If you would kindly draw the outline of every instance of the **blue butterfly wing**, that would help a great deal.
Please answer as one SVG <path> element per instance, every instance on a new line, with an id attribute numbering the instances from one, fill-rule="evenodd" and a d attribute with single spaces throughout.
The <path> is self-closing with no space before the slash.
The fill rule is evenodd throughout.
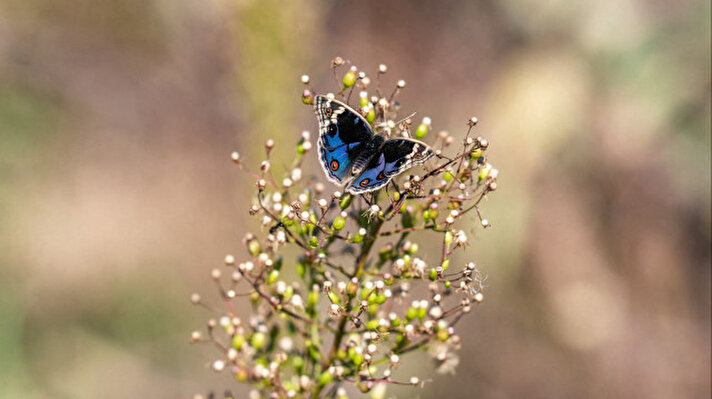
<path id="1" fill-rule="evenodd" d="M 413 166 L 421 164 L 425 162 L 435 154 L 433 150 L 426 144 L 418 140 L 403 138 L 386 140 L 361 173 L 347 186 L 347 191 L 356 194 L 373 191 L 382 187 L 388 183 L 392 177 L 401 173 Z"/>
<path id="2" fill-rule="evenodd" d="M 369 144 L 374 137 L 374 133 L 366 119 L 342 102 L 322 96 L 316 96 L 315 103 L 315 109 L 319 124 L 319 136 L 318 143 L 319 159 L 327 178 L 335 184 L 345 183 L 353 177 L 351 173 L 355 160 L 365 157 L 367 152 L 372 151 Z"/>

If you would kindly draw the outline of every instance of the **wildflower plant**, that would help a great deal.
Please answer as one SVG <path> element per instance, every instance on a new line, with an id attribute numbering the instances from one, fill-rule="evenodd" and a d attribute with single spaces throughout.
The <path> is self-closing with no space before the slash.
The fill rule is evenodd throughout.
<path id="1" fill-rule="evenodd" d="M 398 377 L 396 369 L 408 353 L 427 349 L 441 371 L 450 371 L 456 365 L 461 339 L 454 327 L 482 299 L 484 278 L 474 262 L 453 264 L 453 254 L 468 247 L 468 236 L 461 228 L 477 220 L 483 228 L 491 225 L 480 214 L 479 203 L 497 188 L 497 171 L 487 160 L 488 140 L 472 135 L 477 119 L 467 119 L 465 135 L 460 140 L 443 130 L 433 136 L 431 118 L 424 117 L 414 130 L 411 116 L 399 121 L 397 95 L 406 85 L 402 79 L 385 94 L 380 87 L 388 68 L 380 64 L 373 84 L 366 74 L 337 56 L 330 64 L 340 91 L 326 96 L 348 103 L 357 89 L 356 108 L 375 130 L 389 135 L 433 139 L 430 145 L 437 155 L 421 167 L 413 168 L 378 191 L 355 196 L 330 183 L 321 183 L 322 171 L 303 172 L 303 159 L 315 155 L 311 134 L 305 131 L 297 141 L 292 164 L 281 171 L 275 166 L 290 163 L 272 157 L 276 142 L 269 138 L 265 144 L 265 158 L 254 171 L 237 151 L 231 154 L 233 162 L 254 180 L 256 194 L 248 214 L 260 221 L 262 231 L 244 235 L 244 256 L 225 255 L 224 266 L 211 271 L 223 306 L 219 311 L 206 304 L 199 294 L 193 294 L 191 301 L 219 313 L 208 321 L 206 332 L 193 331 L 190 342 L 207 342 L 219 349 L 211 367 L 253 387 L 250 398 L 348 398 L 345 385 L 355 385 L 362 393 L 389 384 L 421 386 L 423 381 L 415 376 Z M 305 74 L 302 103 L 313 106 L 315 94 Z M 413 236 L 438 243 L 439 251 L 425 253 Z M 252 314 L 240 314 L 236 309 L 237 301 L 250 301 Z M 346 67 L 340 79 L 339 69 Z"/>

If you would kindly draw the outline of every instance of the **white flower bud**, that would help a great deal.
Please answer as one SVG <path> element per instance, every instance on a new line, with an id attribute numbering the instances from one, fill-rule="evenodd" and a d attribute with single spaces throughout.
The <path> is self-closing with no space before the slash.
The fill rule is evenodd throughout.
<path id="1" fill-rule="evenodd" d="M 225 362 L 222 360 L 215 360 L 217 361 L 213 362 L 212 367 L 214 371 L 218 372 L 222 371 L 225 367 Z"/>

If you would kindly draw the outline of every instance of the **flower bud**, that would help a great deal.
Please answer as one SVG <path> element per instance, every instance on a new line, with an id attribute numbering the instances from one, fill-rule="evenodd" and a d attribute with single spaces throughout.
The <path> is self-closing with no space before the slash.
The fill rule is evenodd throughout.
<path id="1" fill-rule="evenodd" d="M 302 101 L 304 104 L 309 105 L 313 104 L 313 101 L 314 97 L 310 90 L 306 89 L 305 89 L 302 94 Z"/>
<path id="2" fill-rule="evenodd" d="M 339 203 L 339 205 L 342 210 L 346 209 L 350 205 L 353 198 L 354 197 L 350 194 L 346 193 L 341 196 Z"/>
<path id="3" fill-rule="evenodd" d="M 329 383 L 333 380 L 333 374 L 331 370 L 332 369 L 327 369 L 326 371 L 322 372 L 318 379 L 318 385 L 323 386 Z"/>
<path id="4" fill-rule="evenodd" d="M 344 228 L 346 223 L 346 218 L 340 215 L 335 218 L 332 224 L 332 227 L 336 230 L 340 230 Z"/>
<path id="5" fill-rule="evenodd" d="M 427 135 L 430 130 L 431 126 L 431 119 L 428 117 L 424 117 L 422 121 L 418 126 L 416 129 L 415 133 L 415 137 L 418 139 L 422 139 Z"/>
<path id="6" fill-rule="evenodd" d="M 345 88 L 346 88 L 350 87 L 354 85 L 357 79 L 357 69 L 354 65 L 344 74 L 342 81 L 343 84 Z"/>
<path id="7" fill-rule="evenodd" d="M 250 342 L 251 346 L 257 350 L 261 349 L 264 346 L 266 342 L 266 337 L 264 333 L 258 331 L 254 333 L 253 333 L 250 339 Z"/>
<path id="8" fill-rule="evenodd" d="M 360 107 L 364 107 L 370 104 L 368 97 L 368 93 L 365 91 L 361 91 L 359 94 L 359 105 Z"/>
<path id="9" fill-rule="evenodd" d="M 241 349 L 245 342 L 245 338 L 243 334 L 235 334 L 232 340 L 232 344 L 235 349 L 239 351 Z"/>
<path id="10" fill-rule="evenodd" d="M 369 106 L 369 109 L 367 115 L 366 113 L 366 118 L 369 123 L 372 124 L 375 120 L 375 111 L 373 106 Z"/>
<path id="11" fill-rule="evenodd" d="M 480 182 L 486 180 L 492 168 L 490 164 L 486 164 L 485 167 L 482 168 L 479 173 L 478 178 Z"/>

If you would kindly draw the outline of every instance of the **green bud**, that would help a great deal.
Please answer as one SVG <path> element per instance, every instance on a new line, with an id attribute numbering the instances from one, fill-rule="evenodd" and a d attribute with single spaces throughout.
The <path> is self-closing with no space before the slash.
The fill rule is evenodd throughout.
<path id="1" fill-rule="evenodd" d="M 451 231 L 447 231 L 445 234 L 445 241 L 446 245 L 450 245 L 452 243 L 453 239 L 453 235 Z"/>
<path id="2" fill-rule="evenodd" d="M 345 73 L 343 77 L 342 82 L 345 88 L 351 87 L 355 84 L 357 77 L 356 71 L 350 69 L 350 70 Z"/>
<path id="3" fill-rule="evenodd" d="M 358 284 L 355 283 L 351 281 L 350 280 L 347 284 L 346 289 L 347 294 L 350 296 L 354 296 L 356 293 L 358 289 Z"/>
<path id="4" fill-rule="evenodd" d="M 441 330 L 437 332 L 437 338 L 441 341 L 445 341 L 449 338 L 449 334 L 447 330 L 448 329 L 441 329 Z"/>
<path id="5" fill-rule="evenodd" d="M 313 249 L 317 248 L 319 245 L 319 240 L 316 236 L 312 236 L 309 241 L 309 246 Z"/>
<path id="6" fill-rule="evenodd" d="M 364 96 L 360 96 L 359 101 L 359 106 L 362 107 L 367 106 L 369 103 L 368 95 Z"/>
<path id="7" fill-rule="evenodd" d="M 243 367 L 240 367 L 235 374 L 235 379 L 240 382 L 246 382 L 249 376 L 247 369 Z"/>
<path id="8" fill-rule="evenodd" d="M 437 278 L 437 273 L 436 269 L 432 268 L 431 268 L 429 272 L 429 276 L 430 280 L 435 281 Z"/>
<path id="9" fill-rule="evenodd" d="M 374 107 L 369 107 L 369 110 L 366 116 L 367 121 L 372 125 L 375 120 L 375 112 Z"/>
<path id="10" fill-rule="evenodd" d="M 352 194 L 344 193 L 341 198 L 339 202 L 339 205 L 342 210 L 344 210 L 350 205 L 353 198 Z"/>
<path id="11" fill-rule="evenodd" d="M 378 328 L 379 324 L 379 323 L 378 319 L 372 319 L 367 322 L 366 327 L 370 330 L 375 330 Z"/>
<path id="12" fill-rule="evenodd" d="M 489 175 L 490 172 L 492 168 L 491 165 L 487 164 L 486 166 L 481 169 L 479 173 L 478 178 L 480 182 L 485 180 Z"/>
<path id="13" fill-rule="evenodd" d="M 456 200 L 450 200 L 448 203 L 448 209 L 460 209 L 462 205 L 462 201 Z"/>
<path id="14" fill-rule="evenodd" d="M 311 90 L 304 90 L 302 94 L 302 102 L 307 105 L 311 105 L 313 102 L 313 94 L 309 91 Z"/>
<path id="15" fill-rule="evenodd" d="M 408 341 L 407 337 L 403 334 L 398 334 L 396 337 L 396 343 L 398 347 L 403 347 Z"/>
<path id="16" fill-rule="evenodd" d="M 269 274 L 267 279 L 267 283 L 270 284 L 272 284 L 278 280 L 280 272 L 278 271 L 280 270 L 272 270 Z"/>
<path id="17" fill-rule="evenodd" d="M 443 270 L 447 270 L 449 267 L 450 260 L 449 258 L 445 258 L 441 266 Z"/>
<path id="18" fill-rule="evenodd" d="M 339 304 L 341 303 L 341 301 L 338 295 L 337 295 L 333 290 L 329 291 L 327 295 L 332 302 L 332 303 Z"/>
<path id="19" fill-rule="evenodd" d="M 333 375 L 328 369 L 321 373 L 321 374 L 318 379 L 318 384 L 322 386 L 323 386 L 331 382 L 333 378 Z"/>
<path id="20" fill-rule="evenodd" d="M 294 288 L 290 285 L 288 285 L 283 295 L 283 299 L 286 301 L 287 301 L 293 296 L 294 292 Z"/>
<path id="21" fill-rule="evenodd" d="M 368 310 L 369 314 L 374 315 L 378 312 L 380 308 L 379 304 L 375 302 L 375 298 L 368 306 Z"/>
<path id="22" fill-rule="evenodd" d="M 353 243 L 360 243 L 362 242 L 364 237 L 362 235 L 358 234 L 356 234 L 353 238 Z"/>
<path id="23" fill-rule="evenodd" d="M 368 393 L 371 389 L 372 385 L 371 387 L 367 382 L 363 381 L 362 381 L 358 383 L 358 387 L 361 392 L 364 393 Z"/>
<path id="24" fill-rule="evenodd" d="M 360 294 L 361 300 L 366 299 L 367 296 L 371 297 L 370 296 L 372 295 L 372 291 L 370 290 L 366 290 L 365 288 L 361 290 Z"/>
<path id="25" fill-rule="evenodd" d="M 333 228 L 336 230 L 340 230 L 344 228 L 346 223 L 346 219 L 345 218 L 341 216 L 337 216 L 334 220 L 332 224 Z"/>
<path id="26" fill-rule="evenodd" d="M 450 182 L 452 180 L 453 176 L 451 172 L 452 171 L 447 170 L 443 175 L 443 179 L 448 182 Z"/>
<path id="27" fill-rule="evenodd" d="M 444 284 L 445 287 L 448 288 L 451 286 L 451 282 L 449 281 L 445 281 Z"/>
<path id="28" fill-rule="evenodd" d="M 233 346 L 236 350 L 240 350 L 242 347 L 245 341 L 245 339 L 244 335 L 240 334 L 234 334 L 232 342 Z"/>
<path id="29" fill-rule="evenodd" d="M 410 306 L 407 310 L 406 314 L 406 318 L 408 321 L 412 320 L 418 316 L 418 309 L 412 306 Z"/>
<path id="30" fill-rule="evenodd" d="M 425 307 L 421 307 L 417 309 L 417 317 L 421 319 L 423 319 L 427 314 L 427 308 Z"/>
<path id="31" fill-rule="evenodd" d="M 363 363 L 364 359 L 363 353 L 359 353 L 354 351 L 352 356 L 350 356 L 350 357 L 353 362 L 357 367 L 361 365 Z"/>
<path id="32" fill-rule="evenodd" d="M 418 139 L 423 139 L 428 133 L 430 129 L 430 126 L 424 123 L 422 123 L 417 126 L 415 133 L 415 137 Z"/>
<path id="33" fill-rule="evenodd" d="M 319 299 L 319 291 L 317 290 L 311 290 L 307 295 L 307 303 L 310 305 L 316 305 Z"/>
<path id="34" fill-rule="evenodd" d="M 481 149 L 474 149 L 470 154 L 471 160 L 476 160 L 480 157 L 482 156 L 483 152 Z"/>
<path id="35" fill-rule="evenodd" d="M 304 278 L 306 271 L 306 265 L 302 262 L 298 262 L 297 265 L 297 271 L 298 275 L 302 278 Z"/>
<path id="36" fill-rule="evenodd" d="M 249 253 L 253 256 L 256 256 L 260 254 L 261 248 L 259 241 L 255 239 L 252 240 L 248 242 L 248 249 Z"/>
<path id="37" fill-rule="evenodd" d="M 380 293 L 375 296 L 374 301 L 375 303 L 380 304 L 378 305 L 385 303 L 387 299 L 386 295 L 382 293 Z"/>
<path id="38" fill-rule="evenodd" d="M 408 253 L 412 255 L 418 252 L 419 247 L 417 243 L 412 243 L 410 248 L 408 252 Z"/>
<path id="39" fill-rule="evenodd" d="M 294 220 L 290 218 L 289 218 L 285 215 L 284 214 L 281 218 L 281 222 L 286 226 L 289 227 L 293 225 L 294 225 Z"/>
<path id="40" fill-rule="evenodd" d="M 390 275 L 384 280 L 385 284 L 389 286 L 393 284 L 395 280 L 393 276 L 391 275 Z"/>
<path id="41" fill-rule="evenodd" d="M 258 332 L 253 333 L 253 334 L 250 339 L 251 346 L 257 350 L 261 349 L 265 344 L 266 342 L 266 337 L 264 333 L 258 331 Z"/>
<path id="42" fill-rule="evenodd" d="M 299 356 L 294 356 L 292 359 L 292 365 L 296 371 L 297 370 L 299 373 L 302 368 L 304 364 L 304 360 L 303 357 Z"/>

